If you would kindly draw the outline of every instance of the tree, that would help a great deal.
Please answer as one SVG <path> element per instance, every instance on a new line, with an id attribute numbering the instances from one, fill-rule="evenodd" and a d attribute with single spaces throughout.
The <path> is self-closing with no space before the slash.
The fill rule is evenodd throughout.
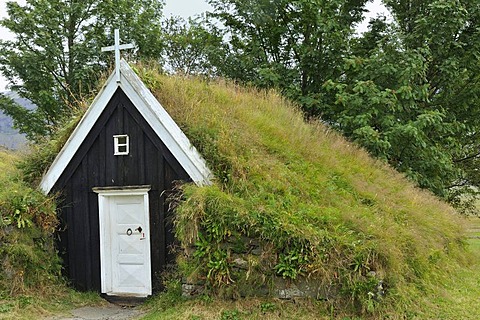
<path id="1" fill-rule="evenodd" d="M 163 37 L 165 45 L 164 58 L 165 56 L 165 68 L 172 72 L 187 75 L 203 75 L 212 76 L 217 75 L 217 70 L 216 66 L 221 64 L 222 59 L 220 57 L 224 57 L 224 44 L 222 38 L 221 33 L 215 25 L 211 24 L 204 18 L 190 19 L 187 21 L 177 17 L 172 17 L 169 19 L 165 20 L 163 28 L 164 32 Z"/>
<path id="2" fill-rule="evenodd" d="M 217 67 L 222 75 L 261 87 L 277 87 L 288 97 L 298 101 L 309 115 L 318 115 L 323 112 L 322 107 L 325 98 L 322 86 L 327 79 L 337 79 L 342 76 L 341 64 L 348 51 L 349 40 L 354 31 L 354 25 L 361 21 L 366 0 L 210 0 L 209 3 L 216 9 L 212 15 L 222 22 L 226 31 L 225 38 L 228 39 L 229 49 L 223 63 Z"/>
<path id="3" fill-rule="evenodd" d="M 459 195 L 468 190 L 477 190 L 480 185 L 480 176 L 477 169 L 480 162 L 479 118 L 480 108 L 480 64 L 479 60 L 480 34 L 478 27 L 480 8 L 478 1 L 462 0 L 441 0 L 419 1 L 400 0 L 394 1 L 386 0 L 386 4 L 392 11 L 394 22 L 390 24 L 380 20 L 372 21 L 370 30 L 352 46 L 354 55 L 344 61 L 345 77 L 337 82 L 331 81 L 324 87 L 335 94 L 335 103 L 328 107 L 332 111 L 328 120 L 348 136 L 367 148 L 372 154 L 385 159 L 397 169 L 404 172 L 421 186 L 429 189 L 438 195 L 457 201 Z"/>
<path id="4" fill-rule="evenodd" d="M 480 163 L 479 117 L 480 77 L 480 3 L 476 0 L 383 0 L 393 15 L 392 23 L 381 17 L 371 21 L 369 31 L 360 36 L 353 36 L 353 27 L 361 20 L 365 0 L 209 0 L 215 10 L 213 15 L 223 23 L 227 31 L 224 36 L 229 47 L 222 64 L 216 67 L 222 75 L 261 87 L 277 87 L 286 96 L 298 102 L 308 116 L 320 116 L 324 121 L 364 147 L 372 154 L 386 161 L 424 187 L 443 197 L 453 200 L 466 190 L 480 190 L 480 174 L 477 168 Z"/>
<path id="5" fill-rule="evenodd" d="M 13 118 L 16 126 L 32 140 L 37 140 L 52 133 L 60 121 L 71 113 L 71 104 L 77 99 L 88 94 L 107 67 L 103 60 L 113 60 L 100 51 L 100 47 L 113 44 L 113 28 L 122 28 L 122 41 L 134 41 L 138 47 L 137 56 L 158 57 L 162 49 L 160 20 L 164 1 L 156 0 L 108 0 L 104 1 L 98 0 L 28 0 L 24 7 L 13 1 L 7 3 L 8 17 L 0 21 L 0 24 L 10 30 L 17 38 L 12 41 L 1 41 L 0 46 L 0 70 L 9 81 L 12 88 L 23 97 L 32 101 L 38 107 L 33 111 L 25 111 L 19 106 L 0 107 Z"/>

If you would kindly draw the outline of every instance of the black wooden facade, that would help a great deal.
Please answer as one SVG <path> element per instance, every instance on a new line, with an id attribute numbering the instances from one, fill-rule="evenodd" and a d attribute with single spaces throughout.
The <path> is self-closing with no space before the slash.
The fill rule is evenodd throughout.
<path id="1" fill-rule="evenodd" d="M 61 192 L 63 198 L 60 215 L 62 226 L 59 236 L 59 250 L 64 262 L 66 276 L 78 290 L 101 291 L 100 258 L 100 241 L 98 196 L 91 188 L 99 187 L 149 185 L 150 235 L 152 282 L 154 291 L 160 289 L 158 275 L 172 258 L 168 250 L 174 240 L 171 230 L 171 225 L 166 198 L 172 188 L 174 180 L 191 181 L 185 171 L 121 89 L 119 87 L 74 156 L 55 184 L 52 190 Z M 118 134 L 128 134 L 130 141 L 130 155 L 114 156 L 113 136 Z"/>

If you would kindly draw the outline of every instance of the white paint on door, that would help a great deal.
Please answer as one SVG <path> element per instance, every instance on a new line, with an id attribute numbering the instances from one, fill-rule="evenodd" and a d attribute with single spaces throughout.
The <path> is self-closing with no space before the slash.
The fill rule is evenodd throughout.
<path id="1" fill-rule="evenodd" d="M 145 297 L 152 294 L 151 275 L 149 228 L 149 215 L 148 194 L 149 188 L 141 188 L 117 190 L 95 188 L 94 192 L 98 193 L 99 205 L 100 231 L 101 279 L 102 292 L 108 295 Z"/>

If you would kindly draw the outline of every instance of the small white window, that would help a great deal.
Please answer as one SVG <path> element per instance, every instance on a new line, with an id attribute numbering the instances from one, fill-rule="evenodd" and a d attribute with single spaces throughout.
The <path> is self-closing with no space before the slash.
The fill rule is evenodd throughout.
<path id="1" fill-rule="evenodd" d="M 129 153 L 129 136 L 127 135 L 115 135 L 113 136 L 114 140 L 114 155 L 128 155 Z"/>

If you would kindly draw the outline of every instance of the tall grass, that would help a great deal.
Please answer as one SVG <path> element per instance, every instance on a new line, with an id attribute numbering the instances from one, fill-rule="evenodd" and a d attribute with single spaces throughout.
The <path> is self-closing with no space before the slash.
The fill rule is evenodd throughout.
<path id="1" fill-rule="evenodd" d="M 24 154 L 19 154 L 0 149 L 0 319 L 37 319 L 65 312 L 76 306 L 101 303 L 97 294 L 89 293 L 85 294 L 77 293 L 67 287 L 67 283 L 61 277 L 61 263 L 54 245 L 54 234 L 57 224 L 55 197 L 45 195 L 25 182 L 25 176 L 18 166 L 30 167 L 45 161 L 42 156 L 47 156 L 49 152 L 30 154 L 28 158 L 32 161 L 27 166 Z"/>
<path id="2" fill-rule="evenodd" d="M 139 64 L 136 70 L 204 157 L 216 176 L 215 184 L 210 187 L 183 186 L 183 201 L 177 209 L 177 235 L 185 247 L 194 246 L 201 251 L 193 261 L 200 265 L 187 269 L 198 277 L 208 278 L 213 287 L 237 286 L 240 278 L 232 272 L 231 253 L 222 243 L 235 241 L 243 236 L 261 239 L 263 245 L 273 248 L 272 254 L 258 272 L 267 272 L 292 279 L 302 276 L 317 279 L 321 283 L 336 289 L 335 304 L 350 307 L 358 312 L 393 313 L 417 306 L 420 297 L 437 289 L 438 282 L 472 260 L 464 248 L 464 221 L 458 217 L 452 208 L 426 191 L 418 189 L 403 176 L 384 163 L 373 159 L 363 150 L 349 142 L 319 122 L 306 123 L 298 110 L 274 92 L 259 91 L 220 81 L 211 82 L 177 77 L 165 77 Z M 386 295 L 377 295 L 379 280 L 384 282 Z M 213 244 L 206 249 L 201 247 L 203 240 Z"/>
<path id="3" fill-rule="evenodd" d="M 60 262 L 53 244 L 53 233 L 57 224 L 54 198 L 45 196 L 40 192 L 29 187 L 23 182 L 21 173 L 17 168 L 20 156 L 8 151 L 0 151 L 0 289 L 0 318 L 18 318 L 18 311 L 34 304 L 38 297 L 47 294 L 52 300 L 56 297 L 53 291 L 64 290 L 63 283 L 60 279 Z"/>

